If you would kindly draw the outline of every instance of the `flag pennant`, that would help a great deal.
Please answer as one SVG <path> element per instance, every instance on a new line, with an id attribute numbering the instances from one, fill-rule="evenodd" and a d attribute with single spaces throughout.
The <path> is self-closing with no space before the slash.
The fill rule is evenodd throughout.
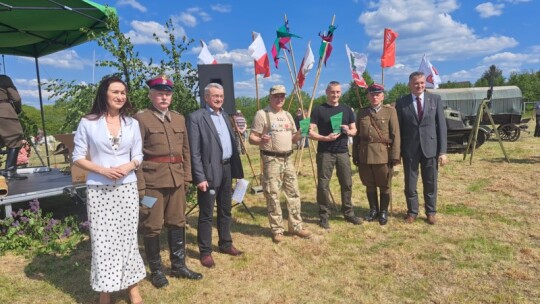
<path id="1" fill-rule="evenodd" d="M 262 36 L 258 33 L 254 32 L 255 38 L 252 43 L 248 48 L 248 52 L 250 56 L 254 59 L 255 71 L 255 75 L 262 74 L 266 78 L 270 76 L 270 66 L 267 51 L 263 41 Z"/>
<path id="2" fill-rule="evenodd" d="M 438 72 L 428 59 L 424 53 L 419 69 L 418 70 L 418 71 L 423 72 L 426 77 L 426 88 L 432 88 L 436 89 L 439 87 L 439 83 L 441 83 L 441 80 Z"/>
<path id="3" fill-rule="evenodd" d="M 286 21 L 284 25 L 279 28 L 276 32 L 277 36 L 275 40 L 271 51 L 275 65 L 276 68 L 278 68 L 279 58 L 279 56 L 282 48 L 288 50 L 286 46 L 289 42 L 292 37 L 301 38 L 300 36 L 290 33 L 290 31 L 288 25 L 288 21 Z"/>
<path id="4" fill-rule="evenodd" d="M 203 64 L 217 64 L 217 62 L 213 55 L 210 52 L 206 44 L 201 40 L 202 49 L 198 57 L 199 61 Z"/>
<path id="5" fill-rule="evenodd" d="M 350 65 L 352 77 L 356 85 L 363 88 L 367 88 L 368 86 L 366 82 L 363 78 L 362 75 L 366 68 L 367 64 L 367 57 L 365 54 L 354 52 L 350 50 L 346 43 L 346 50 Z"/>
<path id="6" fill-rule="evenodd" d="M 387 28 L 385 28 L 384 33 L 383 50 L 383 54 L 381 58 L 381 66 L 382 68 L 387 67 L 392 67 L 395 63 L 395 40 L 397 39 L 398 35 L 398 34 L 391 29 Z"/>
<path id="7" fill-rule="evenodd" d="M 308 73 L 313 67 L 315 62 L 314 55 L 311 49 L 310 42 L 309 40 L 306 51 L 299 70 L 297 78 L 297 82 L 300 89 L 304 86 L 305 79 Z"/>
<path id="8" fill-rule="evenodd" d="M 334 33 L 334 31 L 338 28 L 332 25 L 329 25 L 328 30 L 326 33 L 319 33 L 319 35 L 322 39 L 321 45 L 319 49 L 319 58 L 323 58 L 324 55 L 324 65 L 326 66 L 327 61 L 331 54 L 333 49 L 331 42 L 333 41 Z"/>

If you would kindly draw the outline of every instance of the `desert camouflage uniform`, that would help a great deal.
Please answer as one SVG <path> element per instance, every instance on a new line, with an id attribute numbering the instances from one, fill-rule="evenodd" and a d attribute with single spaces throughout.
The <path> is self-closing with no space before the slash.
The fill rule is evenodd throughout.
<path id="1" fill-rule="evenodd" d="M 261 156 L 263 163 L 263 171 L 262 184 L 267 204 L 269 222 L 273 234 L 284 233 L 282 213 L 280 202 L 280 194 L 284 193 L 287 203 L 287 207 L 289 216 L 288 221 L 288 227 L 290 232 L 298 231 L 302 230 L 301 205 L 301 199 L 298 186 L 297 175 L 294 166 L 292 155 L 292 135 L 297 132 L 292 116 L 287 111 L 274 112 L 269 105 L 256 113 L 253 123 L 252 130 L 260 134 L 271 134 L 272 140 L 267 144 L 261 146 Z"/>

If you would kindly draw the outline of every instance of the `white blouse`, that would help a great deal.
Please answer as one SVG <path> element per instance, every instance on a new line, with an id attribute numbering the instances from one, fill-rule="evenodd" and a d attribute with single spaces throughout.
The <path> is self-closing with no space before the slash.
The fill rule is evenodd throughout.
<path id="1" fill-rule="evenodd" d="M 75 147 L 72 156 L 73 162 L 87 157 L 93 163 L 103 167 L 115 167 L 129 162 L 133 160 L 137 160 L 139 164 L 142 163 L 143 157 L 141 136 L 138 121 L 130 117 L 125 117 L 125 121 L 121 118 L 121 129 L 119 133 L 121 136 L 116 140 L 114 146 L 111 142 L 109 133 L 104 116 L 95 120 L 90 120 L 86 118 L 82 118 L 78 126 L 74 139 Z M 87 184 L 92 185 L 120 184 L 135 182 L 137 180 L 134 170 L 127 175 L 119 180 L 112 180 L 100 174 L 93 172 L 89 172 L 87 176 Z"/>

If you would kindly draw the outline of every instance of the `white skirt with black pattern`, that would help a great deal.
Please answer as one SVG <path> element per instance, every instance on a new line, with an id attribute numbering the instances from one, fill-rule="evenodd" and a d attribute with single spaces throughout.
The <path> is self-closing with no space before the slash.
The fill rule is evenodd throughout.
<path id="1" fill-rule="evenodd" d="M 91 274 L 91 286 L 93 290 L 100 292 L 112 292 L 125 289 L 145 278 L 146 270 L 138 246 L 137 232 L 139 217 L 139 197 L 136 182 L 118 185 L 87 185 L 87 208 L 90 227 L 92 253 Z"/>

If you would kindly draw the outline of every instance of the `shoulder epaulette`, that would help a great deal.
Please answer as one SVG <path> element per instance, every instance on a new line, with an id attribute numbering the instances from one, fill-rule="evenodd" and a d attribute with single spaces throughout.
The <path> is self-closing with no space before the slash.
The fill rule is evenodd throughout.
<path id="1" fill-rule="evenodd" d="M 182 114 L 174 110 L 169 110 L 170 112 L 181 115 Z"/>
<path id="2" fill-rule="evenodd" d="M 142 109 L 144 110 L 140 110 L 135 114 L 140 114 L 145 112 L 148 110 L 146 109 Z"/>
<path id="3" fill-rule="evenodd" d="M 393 106 L 389 104 L 384 104 L 383 107 L 390 108 L 394 107 Z"/>

